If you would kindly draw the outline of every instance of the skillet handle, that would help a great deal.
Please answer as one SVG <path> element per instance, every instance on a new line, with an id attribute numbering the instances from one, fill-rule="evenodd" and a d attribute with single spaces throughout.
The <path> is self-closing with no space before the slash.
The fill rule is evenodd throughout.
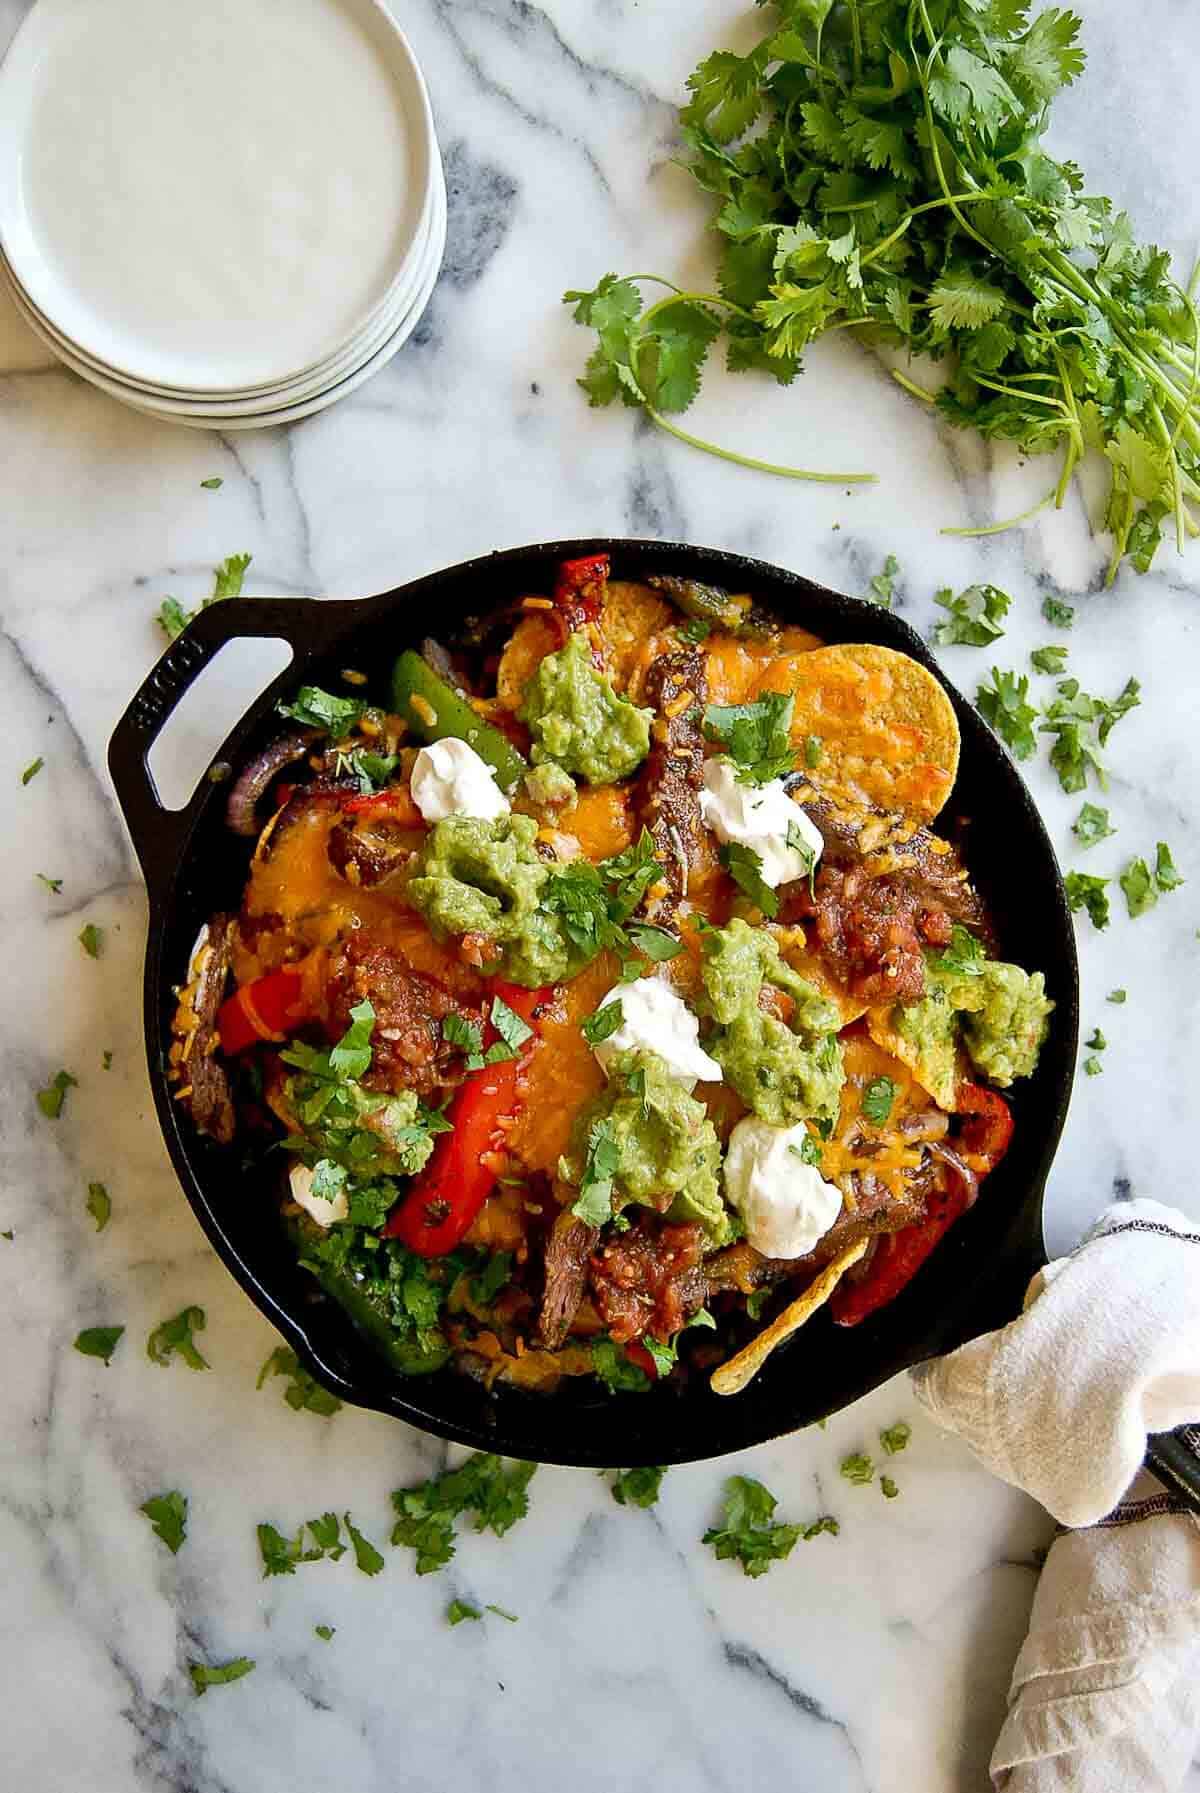
<path id="1" fill-rule="evenodd" d="M 281 677 L 294 678 L 299 663 L 310 656 L 332 624 L 334 615 L 322 618 L 321 612 L 343 615 L 342 605 L 324 605 L 309 599 L 253 598 L 227 599 L 199 611 L 182 634 L 173 641 L 137 691 L 118 722 L 109 743 L 107 766 L 151 895 L 156 894 L 177 863 L 180 848 L 192 825 L 193 811 L 203 792 L 202 786 L 183 809 L 173 810 L 163 805 L 148 764 L 148 753 L 185 693 L 224 645 L 239 637 L 282 638 L 294 649 L 294 659 Z"/>

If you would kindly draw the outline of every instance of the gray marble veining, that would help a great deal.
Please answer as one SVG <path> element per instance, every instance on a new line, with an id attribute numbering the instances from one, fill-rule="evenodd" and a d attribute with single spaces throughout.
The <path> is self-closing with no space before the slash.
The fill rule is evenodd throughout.
<path id="1" fill-rule="evenodd" d="M 253 551 L 249 591 L 356 596 L 491 548 L 578 532 L 682 537 L 762 555 L 854 592 L 895 552 L 900 613 L 927 631 L 936 587 L 988 578 L 1015 596 L 998 664 L 1018 667 L 1044 635 L 1041 596 L 1060 591 L 1078 604 L 1071 665 L 1087 688 L 1112 694 L 1134 673 L 1144 701 L 1114 739 L 1111 809 L 1121 832 L 1085 861 L 1105 873 L 1166 837 L 1189 884 L 1146 919 L 1081 932 L 1085 1026 L 1108 1034 L 1103 1076 L 1080 1081 L 1046 1207 L 1050 1247 L 1063 1249 L 1112 1195 L 1151 1194 L 1198 1212 L 1191 1151 L 1200 984 L 1195 726 L 1200 547 L 1108 592 L 1081 498 L 1014 534 L 966 542 L 937 530 L 1022 510 L 1045 473 L 937 428 L 871 358 L 841 340 L 821 346 L 790 393 L 712 376 L 696 421 L 716 437 L 778 459 L 880 471 L 873 490 L 776 484 L 692 454 L 620 409 L 590 413 L 573 382 L 589 345 L 558 298 L 611 268 L 705 269 L 704 207 L 672 162 L 673 103 L 697 57 L 745 24 L 714 0 L 671 10 L 627 0 L 411 0 L 402 20 L 427 71 L 446 155 L 451 223 L 445 269 L 424 324 L 394 363 L 340 406 L 288 431 L 217 438 L 145 422 L 53 366 L 0 301 L 0 680 L 6 719 L 0 806 L 8 849 L 0 890 L 7 981 L 0 1025 L 0 1231 L 0 1344 L 5 1370 L 0 1404 L 0 1652 L 6 1693 L 1 1782 L 35 1793 L 298 1793 L 469 1788 L 694 1793 L 779 1785 L 812 1793 L 961 1793 L 980 1788 L 1050 1523 L 1032 1504 L 978 1472 L 957 1445 L 916 1420 L 895 1503 L 838 1480 L 838 1459 L 912 1407 L 895 1383 L 829 1424 L 736 1460 L 774 1488 L 788 1517 L 836 1512 L 843 1532 L 805 1544 L 765 1581 L 748 1582 L 698 1543 L 716 1511 L 721 1465 L 673 1471 L 653 1514 L 618 1509 L 595 1474 L 542 1469 L 533 1483 L 533 1517 L 503 1541 L 467 1535 L 447 1572 L 419 1580 L 398 1551 L 374 1581 L 343 1560 L 260 1581 L 253 1526 L 337 1508 L 382 1543 L 390 1490 L 442 1464 L 441 1447 L 375 1415 L 296 1415 L 254 1376 L 276 1340 L 212 1257 L 176 1189 L 149 1109 L 139 1017 L 144 898 L 103 770 L 109 728 L 160 647 L 152 614 L 165 592 L 194 603 L 227 553 Z M 1200 58 L 1200 15 L 1181 0 L 1143 0 L 1136 21 L 1114 0 L 1087 0 L 1088 77 L 1056 109 L 1056 142 L 1187 264 L 1196 250 L 1198 125 L 1187 94 Z M 141 1341 L 187 1301 L 207 1309 L 207 1374 L 150 1364 Z M 171 1558 L 136 1509 L 150 1495 L 176 1486 L 192 1501 L 188 1543 Z M 195 1698 L 184 1664 L 247 1653 L 259 1666 L 245 1682 Z M 1075 810 L 1040 760 L 1028 778 L 1066 861 Z M 117 1321 L 129 1330 L 110 1370 L 69 1350 L 80 1326 Z M 442 1614 L 455 1594 L 508 1606 L 520 1619 L 448 1628 Z M 61 1065 L 80 1079 L 57 1124 L 39 1114 L 33 1095 Z M 253 687 L 254 667 L 235 658 L 218 673 L 228 716 Z M 970 692 L 992 656 L 951 648 L 946 671 Z M 112 1191 L 113 1221 L 97 1236 L 83 1204 L 90 1179 Z M 87 920 L 107 930 L 104 957 L 86 960 L 76 938 Z M 0 0 L 0 44 L 25 12 L 25 0 Z M 40 754 L 46 769 L 23 789 L 20 770 Z M 195 766 L 223 731 L 190 743 Z"/>

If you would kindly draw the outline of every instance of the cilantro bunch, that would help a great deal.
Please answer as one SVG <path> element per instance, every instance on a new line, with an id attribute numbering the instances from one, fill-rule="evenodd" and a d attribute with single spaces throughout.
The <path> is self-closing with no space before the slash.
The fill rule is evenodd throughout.
<path id="1" fill-rule="evenodd" d="M 1053 6 L 1031 18 L 1021 0 L 777 0 L 777 25 L 745 56 L 717 50 L 692 74 L 682 119 L 693 177 L 714 198 L 721 249 L 716 292 L 669 292 L 644 310 L 640 284 L 657 276 L 604 277 L 593 291 L 564 295 L 599 338 L 581 383 L 594 406 L 622 399 L 692 445 L 714 449 L 667 420 L 693 402 L 709 350 L 723 332 L 730 371 L 760 370 L 789 385 L 810 343 L 828 332 L 847 329 L 947 364 L 947 378 L 936 394 L 896 371 L 898 383 L 955 425 L 1016 442 L 1025 454 L 1061 452 L 1059 477 L 1039 506 L 1062 503 L 1076 465 L 1092 449 L 1107 459 L 1111 483 L 1102 523 L 1113 534 L 1110 581 L 1126 556 L 1140 572 L 1149 568 L 1169 517 L 1181 547 L 1200 496 L 1200 329 L 1190 295 L 1173 279 L 1167 254 L 1135 242 L 1130 220 L 1106 198 L 1087 195 L 1079 168 L 1051 157 L 1042 144 L 1050 102 L 1085 66 L 1076 16 Z M 771 467 L 796 477 L 846 478 Z"/>

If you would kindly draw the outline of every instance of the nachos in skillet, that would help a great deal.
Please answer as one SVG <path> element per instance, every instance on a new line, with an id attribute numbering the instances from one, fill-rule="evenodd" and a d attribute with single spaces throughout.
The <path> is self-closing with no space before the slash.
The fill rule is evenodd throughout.
<path id="1" fill-rule="evenodd" d="M 955 782 L 959 729 L 940 684 L 911 657 L 874 645 L 826 646 L 739 596 L 678 578 L 615 582 L 601 556 L 562 565 L 553 595 L 532 594 L 470 625 L 460 640 L 400 654 L 386 694 L 350 670 L 337 694 L 308 686 L 283 707 L 288 729 L 241 773 L 228 799 L 229 826 L 256 842 L 240 912 L 212 917 L 195 948 L 175 1014 L 171 1075 L 197 1129 L 260 1155 L 299 1260 L 405 1374 L 455 1365 L 486 1380 L 548 1391 L 564 1376 L 595 1375 L 614 1390 L 710 1371 L 716 1391 L 734 1394 L 820 1304 L 847 1327 L 877 1311 L 914 1276 L 1006 1151 L 1013 1125 L 1002 1090 L 1033 1071 L 1052 1008 L 1040 975 L 996 958 L 991 924 L 955 843 L 931 829 Z"/>

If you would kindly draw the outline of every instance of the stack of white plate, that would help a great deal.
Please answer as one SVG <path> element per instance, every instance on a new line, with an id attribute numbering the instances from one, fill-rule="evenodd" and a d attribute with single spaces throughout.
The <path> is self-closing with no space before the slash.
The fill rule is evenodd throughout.
<path id="1" fill-rule="evenodd" d="M 426 87 L 407 41 L 379 0 L 38 0 L 15 37 L 0 72 L 0 269 L 24 318 L 66 366 L 114 397 L 163 420 L 225 431 L 289 422 L 331 404 L 376 372 L 410 336 L 430 297 L 446 243 L 446 193 Z"/>

